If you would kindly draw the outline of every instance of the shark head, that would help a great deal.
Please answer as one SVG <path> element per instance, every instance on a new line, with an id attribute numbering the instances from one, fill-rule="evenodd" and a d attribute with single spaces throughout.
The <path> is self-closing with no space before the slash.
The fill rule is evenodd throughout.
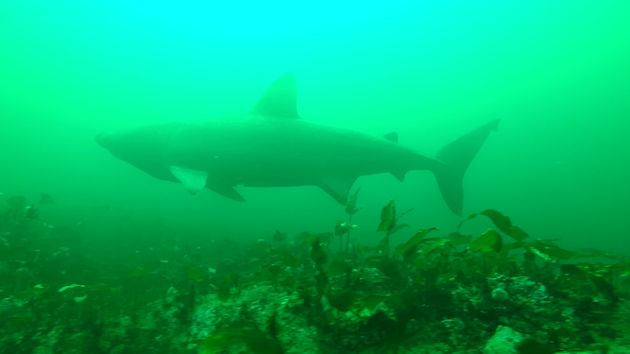
<path id="1" fill-rule="evenodd" d="M 107 149 L 111 147 L 115 146 L 115 139 L 116 141 L 115 135 L 116 133 L 107 132 L 109 133 L 100 133 L 95 136 L 95 141 L 101 146 Z"/>
<path id="2" fill-rule="evenodd" d="M 173 178 L 164 163 L 165 150 L 171 133 L 179 124 L 170 124 L 154 125 L 128 130 L 100 133 L 95 136 L 95 141 L 101 146 L 108 150 L 113 156 L 130 164 L 158 178 L 169 180 Z"/>
<path id="3" fill-rule="evenodd" d="M 108 150 L 114 156 L 124 161 L 134 164 L 136 161 L 145 159 L 149 156 L 145 156 L 150 152 L 150 146 L 152 145 L 146 137 L 143 138 L 139 131 L 135 130 L 128 130 L 130 131 L 107 132 L 96 134 L 95 139 L 98 144 Z"/>

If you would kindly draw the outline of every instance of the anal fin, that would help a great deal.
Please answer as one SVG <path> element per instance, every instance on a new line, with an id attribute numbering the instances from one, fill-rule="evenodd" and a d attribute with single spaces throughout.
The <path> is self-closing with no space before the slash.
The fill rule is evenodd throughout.
<path id="1" fill-rule="evenodd" d="M 397 171 L 393 171 L 389 173 L 392 175 L 401 182 L 405 182 L 404 181 L 406 174 L 409 171 L 404 170 L 401 170 Z"/>

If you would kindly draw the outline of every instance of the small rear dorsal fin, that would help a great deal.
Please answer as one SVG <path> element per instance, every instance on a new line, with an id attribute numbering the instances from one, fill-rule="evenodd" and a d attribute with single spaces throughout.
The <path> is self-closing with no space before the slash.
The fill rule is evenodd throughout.
<path id="1" fill-rule="evenodd" d="M 398 133 L 396 132 L 393 132 L 383 135 L 383 138 L 392 142 L 398 143 Z"/>
<path id="2" fill-rule="evenodd" d="M 297 119 L 300 118 L 297 111 L 297 92 L 295 78 L 292 73 L 287 73 L 274 82 L 260 98 L 251 112 L 258 115 L 273 117 Z"/>

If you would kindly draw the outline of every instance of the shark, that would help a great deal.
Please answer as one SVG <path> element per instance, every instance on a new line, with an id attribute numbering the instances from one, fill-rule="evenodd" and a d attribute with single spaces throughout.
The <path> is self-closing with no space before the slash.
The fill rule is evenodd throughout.
<path id="1" fill-rule="evenodd" d="M 287 73 L 275 81 L 258 100 L 251 110 L 239 116 L 220 119 L 186 122 L 180 121 L 144 126 L 128 130 L 96 134 L 95 140 L 115 157 L 128 163 L 158 179 L 182 184 L 193 196 L 205 188 L 236 201 L 246 201 L 236 187 L 278 187 L 317 186 L 343 206 L 347 203 L 349 192 L 359 176 L 389 173 L 402 182 L 409 171 L 428 170 L 433 172 L 446 205 L 454 214 L 461 216 L 464 202 L 463 180 L 466 170 L 492 131 L 497 130 L 500 119 L 493 120 L 445 145 L 433 156 L 421 153 L 398 142 L 398 134 L 394 132 L 377 137 L 353 130 L 319 124 L 301 118 L 297 109 L 297 90 L 294 74 Z"/>

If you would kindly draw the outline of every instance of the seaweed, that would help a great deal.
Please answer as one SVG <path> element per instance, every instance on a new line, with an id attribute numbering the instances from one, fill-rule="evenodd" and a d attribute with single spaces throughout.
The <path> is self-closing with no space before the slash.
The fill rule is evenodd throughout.
<path id="1" fill-rule="evenodd" d="M 469 249 L 478 252 L 482 254 L 497 253 L 501 252 L 503 244 L 501 236 L 495 231 L 490 228 L 478 238 L 469 244 Z"/>
<path id="2" fill-rule="evenodd" d="M 552 345 L 544 343 L 541 343 L 531 338 L 529 338 L 524 340 L 518 344 L 516 349 L 519 354 L 554 354 L 555 352 Z"/>
<path id="3" fill-rule="evenodd" d="M 403 256 L 405 262 L 409 262 L 416 258 L 418 248 L 425 237 L 434 230 L 438 230 L 438 228 L 431 228 L 429 229 L 423 229 L 419 230 L 416 234 L 405 243 L 400 246 L 396 248 L 396 253 Z"/>
<path id="4" fill-rule="evenodd" d="M 303 347 L 291 348 L 309 335 L 310 347 L 326 353 L 384 352 L 419 351 L 418 344 L 447 346 L 453 352 L 476 351 L 499 325 L 509 325 L 528 337 L 516 348 L 520 353 L 567 351 L 606 347 L 600 343 L 627 337 L 630 290 L 630 257 L 588 248 L 571 250 L 560 247 L 556 240 L 534 239 L 498 211 L 490 209 L 469 216 L 450 234 L 436 227 L 409 230 L 415 221 L 410 216 L 405 225 L 400 219 L 411 212 L 398 213 L 393 199 L 376 215 L 378 243 L 350 247 L 352 217 L 357 211 L 358 190 L 349 198 L 348 219 L 337 224 L 336 233 L 301 233 L 295 236 L 279 231 L 263 240 L 238 242 L 226 234 L 202 248 L 180 235 L 194 232 L 173 227 L 160 218 L 144 225 L 130 217 L 111 226 L 120 238 L 123 251 L 106 259 L 91 245 L 89 220 L 80 226 L 51 225 L 27 213 L 30 207 L 26 198 L 12 198 L 0 216 L 0 334 L 0 353 L 52 352 L 43 339 L 57 338 L 56 351 L 101 353 L 148 351 L 161 353 L 197 350 L 209 354 L 240 352 L 274 354 L 304 351 Z M 489 218 L 494 225 L 481 234 L 462 234 L 462 224 L 481 215 Z M 340 247 L 330 247 L 332 239 L 340 240 Z"/>
<path id="5" fill-rule="evenodd" d="M 187 272 L 188 277 L 193 281 L 199 283 L 203 282 L 205 280 L 206 274 L 202 272 L 199 268 L 194 267 L 188 269 Z"/>
<path id="6" fill-rule="evenodd" d="M 282 354 L 285 352 L 277 337 L 277 329 L 275 323 L 275 316 L 272 315 L 272 320 L 273 325 L 269 325 L 268 332 L 261 330 L 254 326 L 236 326 L 215 331 L 202 341 L 199 347 L 199 354 L 218 354 L 224 352 L 227 348 L 239 345 L 245 345 L 249 352 L 255 354 Z"/>
<path id="7" fill-rule="evenodd" d="M 463 224 L 468 220 L 471 220 L 475 218 L 480 215 L 488 216 L 499 230 L 517 240 L 518 241 L 522 241 L 528 238 L 530 236 L 520 228 L 516 226 L 512 225 L 510 218 L 502 215 L 501 213 L 495 210 L 491 209 L 487 209 L 479 213 L 472 214 L 459 224 L 457 231 L 458 232 Z"/>

